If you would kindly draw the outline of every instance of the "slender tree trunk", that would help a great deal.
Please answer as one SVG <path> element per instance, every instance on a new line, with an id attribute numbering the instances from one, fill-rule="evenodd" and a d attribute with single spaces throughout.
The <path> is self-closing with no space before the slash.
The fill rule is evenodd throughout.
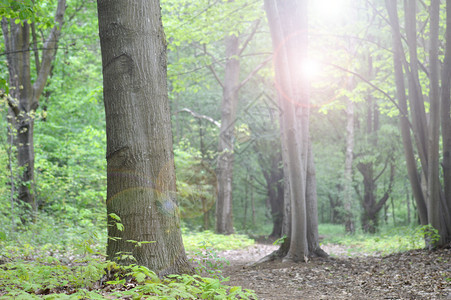
<path id="1" fill-rule="evenodd" d="M 439 17 L 440 0 L 432 0 L 430 14 L 430 47 L 429 51 L 430 69 L 430 113 L 429 128 L 428 159 L 428 182 L 428 220 L 431 225 L 438 230 L 442 237 L 446 236 L 443 231 L 446 227 L 440 225 L 440 204 L 441 190 L 439 174 L 439 148 L 440 126 L 440 119 L 439 66 L 438 55 Z"/>
<path id="2" fill-rule="evenodd" d="M 253 180 L 251 176 L 250 183 L 251 181 L 250 188 L 250 196 L 251 200 L 252 220 L 252 228 L 256 227 L 255 226 L 256 215 L 255 206 L 254 189 L 253 184 Z"/>
<path id="3" fill-rule="evenodd" d="M 346 121 L 346 149 L 345 160 L 344 181 L 343 196 L 345 227 L 346 232 L 351 234 L 355 232 L 354 218 L 352 210 L 353 199 L 352 188 L 352 172 L 354 149 L 354 104 L 352 100 L 348 99 L 347 101 L 346 116 L 347 116 Z"/>
<path id="4" fill-rule="evenodd" d="M 237 36 L 231 35 L 226 38 L 226 56 L 225 77 L 223 83 L 223 96 L 221 114 L 221 123 L 218 148 L 219 157 L 218 158 L 217 176 L 218 184 L 218 191 L 216 207 L 216 233 L 229 234 L 234 232 L 233 224 L 232 203 L 233 161 L 234 163 L 234 129 L 238 99 L 240 64 L 239 60 L 235 57 L 239 55 L 239 40 Z"/>
<path id="5" fill-rule="evenodd" d="M 202 197 L 201 199 L 203 216 L 203 228 L 204 230 L 208 230 L 210 228 L 209 217 L 209 211 L 208 200 L 206 197 Z"/>
<path id="6" fill-rule="evenodd" d="M 430 105 L 430 119 L 428 125 L 426 121 L 426 112 L 418 74 L 418 58 L 416 54 L 416 5 L 415 1 L 404 1 L 405 8 L 407 41 L 409 49 L 409 63 L 403 54 L 403 50 L 399 25 L 397 17 L 397 10 L 396 3 L 386 0 L 386 4 L 392 29 L 393 37 L 395 72 L 398 98 L 400 102 L 401 114 L 405 124 L 401 126 L 409 177 L 419 212 L 420 220 L 423 225 L 430 224 L 438 230 L 441 237 L 439 241 L 430 247 L 446 245 L 451 239 L 451 222 L 450 209 L 448 204 L 450 200 L 445 198 L 445 191 L 441 188 L 439 156 L 440 134 L 440 110 L 442 110 L 442 132 L 444 132 L 443 145 L 444 160 L 443 165 L 443 172 L 446 173 L 446 159 L 448 138 L 445 133 L 449 133 L 446 121 L 449 117 L 449 87 L 449 76 L 446 77 L 449 61 L 447 57 L 445 47 L 445 55 L 442 84 L 442 100 L 440 96 L 439 61 L 438 62 L 439 44 L 438 39 L 440 15 L 440 1 L 436 0 L 431 1 L 430 10 L 430 40 L 428 61 L 429 65 L 428 73 L 430 81 L 429 91 Z M 406 96 L 402 79 L 403 72 L 401 64 L 403 60 L 409 81 L 409 99 L 412 124 L 412 128 L 421 164 L 421 186 L 417 171 L 408 126 Z M 446 174 L 442 182 L 447 185 Z M 447 38 L 451 35 L 448 31 Z"/>
<path id="7" fill-rule="evenodd" d="M 417 43 L 416 20 L 416 1 L 404 0 L 406 27 L 406 34 L 410 60 L 407 62 L 406 58 L 403 59 L 408 78 L 408 88 L 409 94 L 408 98 L 410 106 L 414 136 L 420 161 L 422 167 L 423 175 L 427 178 L 427 169 L 428 165 L 427 161 L 428 157 L 427 150 L 428 141 L 427 132 L 427 123 L 423 96 L 420 82 L 418 68 Z"/>
<path id="8" fill-rule="evenodd" d="M 307 179 L 306 188 L 306 200 L 307 222 L 307 238 L 309 253 L 310 256 L 327 257 L 327 253 L 323 251 L 320 247 L 319 243 L 318 222 L 317 195 L 316 173 L 315 169 L 313 153 L 311 143 L 311 141 L 308 142 L 307 166 L 306 181 Z"/>
<path id="9" fill-rule="evenodd" d="M 407 224 L 410 225 L 411 221 L 411 214 L 410 199 L 410 195 L 409 191 L 407 187 L 407 184 L 405 183 L 406 202 L 407 212 Z"/>
<path id="10" fill-rule="evenodd" d="M 393 197 L 390 197 L 391 201 L 392 215 L 393 221 L 393 223 L 396 227 L 396 219 L 395 212 L 394 201 Z"/>
<path id="11" fill-rule="evenodd" d="M 244 208 L 243 223 L 243 229 L 245 229 L 246 231 L 247 225 L 247 219 L 248 201 L 248 184 L 246 184 L 245 187 L 245 193 L 243 201 Z M 248 176 L 246 182 L 249 182 L 249 178 Z"/>
<path id="12" fill-rule="evenodd" d="M 1 22 L 7 56 L 9 75 L 10 97 L 8 97 L 9 111 L 11 126 L 13 132 L 8 133 L 14 135 L 14 143 L 17 153 L 17 162 L 20 170 L 19 181 L 17 186 L 18 194 L 18 199 L 30 205 L 35 210 L 37 205 L 33 194 L 34 186 L 34 143 L 33 139 L 34 129 L 34 113 L 39 105 L 39 100 L 50 73 L 52 62 L 56 54 L 57 45 L 60 34 L 66 7 L 66 0 L 59 0 L 55 16 L 55 26 L 50 32 L 44 43 L 40 61 L 38 52 L 35 48 L 35 68 L 37 73 L 33 83 L 32 81 L 30 57 L 31 39 L 30 23 L 26 22 L 16 24 L 14 20 L 3 18 Z"/>
<path id="13" fill-rule="evenodd" d="M 186 257 L 180 230 L 179 212 L 176 197 L 175 172 L 173 156 L 171 127 L 166 75 L 166 43 L 161 21 L 159 1 L 133 0 L 97 0 L 104 83 L 104 100 L 106 116 L 107 148 L 107 188 L 108 238 L 107 253 L 108 257 L 125 264 L 132 263 L 130 259 L 120 260 L 118 253 L 131 253 L 139 264 L 151 269 L 161 276 L 168 274 L 190 272 L 191 268 Z M 112 214 L 119 216 L 124 227 L 122 232 L 116 224 Z M 151 241 L 138 247 L 136 242 Z"/>
<path id="14" fill-rule="evenodd" d="M 283 178 L 283 171 L 279 169 L 278 163 L 280 159 L 277 159 L 277 164 L 273 166 L 270 173 L 271 175 L 270 183 L 268 192 L 268 196 L 270 204 L 271 210 L 271 215 L 273 223 L 273 229 L 269 237 L 279 238 L 282 236 L 283 216 L 284 201 L 283 184 L 282 182 Z"/>
<path id="15" fill-rule="evenodd" d="M 442 164 L 443 172 L 443 176 L 444 194 L 442 215 L 446 220 L 448 233 L 451 233 L 451 108 L 451 99 L 450 95 L 451 87 L 451 0 L 446 0 L 446 12 L 445 55 L 443 66 L 441 82 L 441 114 L 443 162 Z M 451 239 L 451 234 L 449 234 L 449 239 Z"/>
<path id="16" fill-rule="evenodd" d="M 273 225 L 273 229 L 269 237 L 274 238 L 280 238 L 282 234 L 284 202 L 283 179 L 283 169 L 279 167 L 282 160 L 282 154 L 278 151 L 269 153 L 269 158 L 265 159 L 263 153 L 259 153 L 259 157 L 258 162 L 262 170 L 264 178 L 265 178 L 268 202 L 270 208 Z M 255 147 L 255 151 L 261 151 L 262 147 Z"/>
<path id="17" fill-rule="evenodd" d="M 392 31 L 394 68 L 395 74 L 396 93 L 400 110 L 400 121 L 401 133 L 406 161 L 408 175 L 414 198 L 416 202 L 421 224 L 424 225 L 428 224 L 427 217 L 427 210 L 425 198 L 421 186 L 420 179 L 418 174 L 410 132 L 410 125 L 408 117 L 407 96 L 406 97 L 403 69 L 403 50 L 400 31 L 396 1 L 385 0 Z"/>

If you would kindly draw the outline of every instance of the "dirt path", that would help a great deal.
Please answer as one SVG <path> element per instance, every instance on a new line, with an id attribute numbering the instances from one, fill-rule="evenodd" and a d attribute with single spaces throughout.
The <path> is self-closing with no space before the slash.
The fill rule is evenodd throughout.
<path id="1" fill-rule="evenodd" d="M 291 263 L 273 262 L 261 264 L 257 267 L 247 267 L 248 264 L 256 261 L 275 250 L 277 246 L 257 244 L 245 249 L 225 251 L 219 254 L 230 261 L 230 265 L 224 269 L 223 275 L 230 278 L 229 284 L 255 290 L 260 299 L 275 299 L 279 300 L 292 299 L 437 299 L 451 299 L 451 248 L 432 252 L 421 250 L 416 250 L 383 257 L 373 256 L 354 256 L 350 259 L 348 249 L 338 246 L 324 246 L 323 249 L 335 257 L 327 259 L 313 259 L 306 263 Z"/>

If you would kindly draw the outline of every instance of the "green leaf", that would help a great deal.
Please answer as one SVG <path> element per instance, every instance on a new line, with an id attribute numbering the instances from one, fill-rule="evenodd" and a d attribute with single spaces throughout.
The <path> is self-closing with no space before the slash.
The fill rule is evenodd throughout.
<path id="1" fill-rule="evenodd" d="M 124 228 L 123 224 L 119 223 L 116 223 L 116 226 L 119 231 L 123 231 L 124 229 Z"/>
<path id="2" fill-rule="evenodd" d="M 115 220 L 120 222 L 121 220 L 121 219 L 118 215 L 114 213 L 110 213 L 109 216 L 110 217 Z"/>
<path id="3" fill-rule="evenodd" d="M 146 274 L 139 272 L 137 273 L 135 273 L 134 276 L 136 280 L 138 283 L 142 283 L 144 282 L 146 278 Z"/>

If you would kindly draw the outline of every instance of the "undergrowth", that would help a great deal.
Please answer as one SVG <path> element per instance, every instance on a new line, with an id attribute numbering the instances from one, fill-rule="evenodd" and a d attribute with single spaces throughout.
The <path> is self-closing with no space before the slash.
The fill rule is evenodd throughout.
<path id="1" fill-rule="evenodd" d="M 21 233 L 17 231 L 15 241 L 0 238 L 0 299 L 119 299 L 123 298 L 140 299 L 257 299 L 255 293 L 237 286 L 231 287 L 224 284 L 229 280 L 222 276 L 222 269 L 228 262 L 217 254 L 217 250 L 234 249 L 250 245 L 254 242 L 244 236 L 236 235 L 224 237 L 211 232 L 197 233 L 184 232 L 185 245 L 196 268 L 196 275 L 171 275 L 161 279 L 152 271 L 139 265 L 120 266 L 113 262 L 106 260 L 102 249 L 104 244 L 104 236 L 90 236 L 81 234 L 84 238 L 73 238 L 72 245 L 58 243 L 46 233 L 39 239 L 30 239 L 26 243 L 21 237 Z M 23 232 L 23 237 L 29 237 L 29 232 Z"/>
<path id="2" fill-rule="evenodd" d="M 196 251 L 199 247 L 200 244 L 205 243 L 212 245 L 215 249 L 219 251 L 245 248 L 254 244 L 254 240 L 245 235 L 239 234 L 224 235 L 216 234 L 209 230 L 201 232 L 189 232 L 183 229 L 183 240 L 185 248 L 188 252 Z"/>
<path id="3" fill-rule="evenodd" d="M 424 226 L 419 226 L 415 227 L 409 226 L 401 226 L 394 228 L 382 228 L 379 233 L 371 234 L 360 232 L 353 234 L 346 234 L 344 230 L 344 226 L 328 224 L 320 224 L 319 229 L 320 234 L 324 237 L 322 244 L 336 244 L 345 246 L 348 250 L 348 255 L 352 256 L 354 253 L 358 253 L 382 255 L 388 255 L 393 253 L 425 248 L 425 235 L 428 236 L 428 229 Z"/>

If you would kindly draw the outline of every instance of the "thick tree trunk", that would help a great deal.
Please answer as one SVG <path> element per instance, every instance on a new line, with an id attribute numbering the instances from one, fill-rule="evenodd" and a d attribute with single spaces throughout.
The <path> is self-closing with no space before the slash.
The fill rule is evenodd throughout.
<path id="1" fill-rule="evenodd" d="M 106 115 L 107 149 L 107 211 L 109 218 L 107 254 L 109 259 L 113 259 L 125 264 L 132 263 L 130 259 L 122 260 L 117 256 L 121 253 L 132 253 L 138 265 L 143 265 L 157 272 L 160 276 L 173 273 L 182 273 L 191 271 L 185 252 L 181 236 L 178 205 L 177 204 L 171 127 L 166 78 L 166 43 L 161 21 L 159 1 L 98 0 L 98 11 L 104 82 L 104 100 Z M 124 228 L 121 232 L 110 214 L 119 215 Z M 151 241 L 138 247 L 136 242 Z"/>
<path id="2" fill-rule="evenodd" d="M 288 189 L 289 195 L 286 207 L 290 209 L 289 222 L 284 222 L 291 225 L 288 229 L 289 235 L 275 255 L 282 256 L 286 254 L 285 259 L 295 261 L 306 260 L 308 256 L 317 251 L 316 243 L 317 239 L 317 215 L 308 216 L 309 213 L 316 214 L 316 191 L 314 177 L 307 178 L 308 174 L 314 174 L 313 164 L 308 163 L 309 150 L 308 122 L 309 96 L 307 79 L 301 77 L 300 71 L 307 56 L 307 1 L 283 1 L 265 0 L 265 8 L 270 28 L 274 51 L 274 60 L 279 103 L 281 110 L 282 147 L 284 164 L 285 188 Z"/>
<path id="3" fill-rule="evenodd" d="M 14 135 L 14 143 L 17 153 L 17 161 L 20 171 L 18 189 L 18 199 L 30 205 L 35 211 L 36 205 L 33 193 L 34 185 L 34 143 L 33 139 L 34 129 L 34 113 L 38 107 L 39 103 L 39 99 L 49 76 L 52 62 L 56 54 L 57 45 L 60 34 L 66 7 L 66 0 L 59 0 L 55 16 L 55 26 L 50 32 L 44 43 L 40 62 L 38 52 L 35 48 L 35 55 L 36 77 L 32 83 L 31 78 L 30 50 L 31 46 L 30 41 L 31 35 L 30 30 L 30 26 L 27 22 L 16 24 L 14 20 L 2 19 L 2 28 L 7 56 L 10 86 L 10 98 L 8 96 L 9 112 L 11 127 L 14 131 L 9 133 Z"/>
<path id="4" fill-rule="evenodd" d="M 217 168 L 218 192 L 216 206 L 216 233 L 229 234 L 234 232 L 233 224 L 232 201 L 233 165 L 234 161 L 234 129 L 238 99 L 240 64 L 238 59 L 235 57 L 239 55 L 239 41 L 237 36 L 231 35 L 226 38 L 226 56 L 225 77 L 223 83 L 223 96 L 221 112 L 221 123 L 218 147 L 218 164 Z"/>

